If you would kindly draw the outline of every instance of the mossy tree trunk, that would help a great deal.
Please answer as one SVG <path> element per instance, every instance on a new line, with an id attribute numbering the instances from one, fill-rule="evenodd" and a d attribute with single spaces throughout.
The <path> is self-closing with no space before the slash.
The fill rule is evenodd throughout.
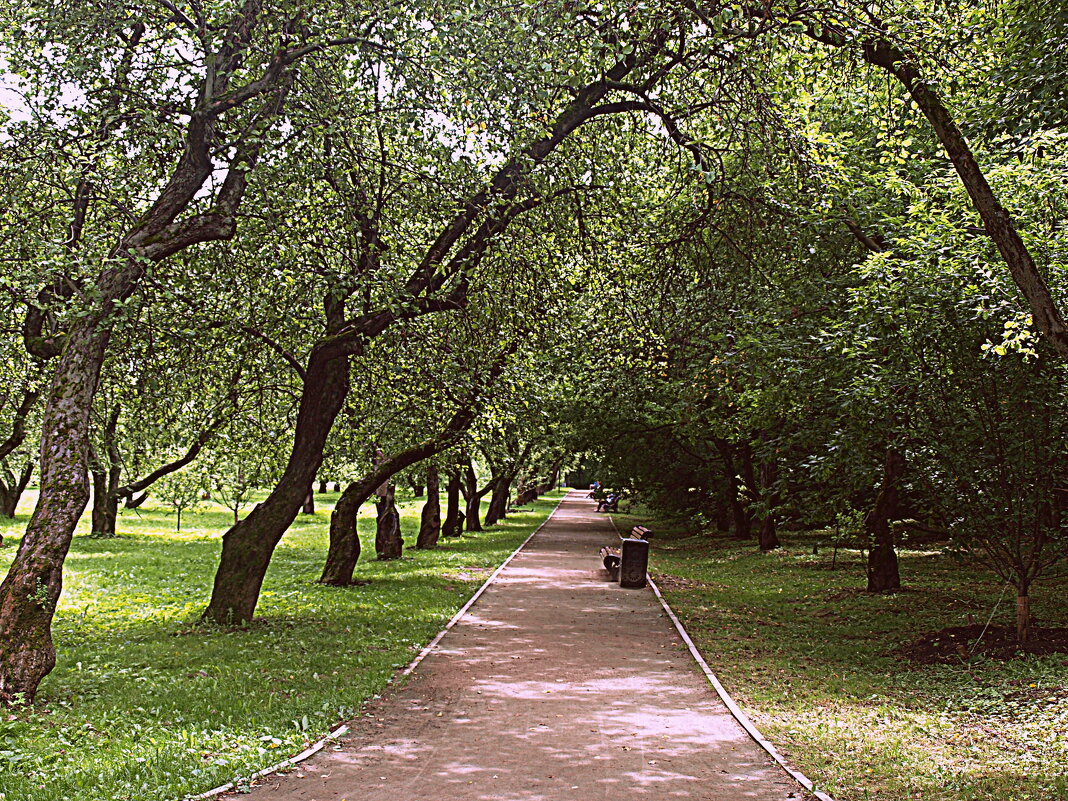
<path id="1" fill-rule="evenodd" d="M 93 505 L 91 515 L 91 532 L 95 537 L 116 537 L 116 531 L 119 501 L 118 491 L 122 472 L 117 434 L 119 417 L 121 413 L 121 407 L 115 406 L 100 433 L 106 461 L 102 462 L 90 448 L 93 489 Z"/>
<path id="2" fill-rule="evenodd" d="M 89 416 L 109 338 L 109 327 L 102 325 L 104 314 L 83 317 L 69 332 L 55 372 L 43 416 L 41 438 L 41 494 L 13 562 L 0 587 L 0 702 L 9 702 L 19 697 L 32 701 L 39 683 L 56 664 L 50 626 L 62 588 L 63 564 L 77 524 L 89 500 L 88 461 Z"/>

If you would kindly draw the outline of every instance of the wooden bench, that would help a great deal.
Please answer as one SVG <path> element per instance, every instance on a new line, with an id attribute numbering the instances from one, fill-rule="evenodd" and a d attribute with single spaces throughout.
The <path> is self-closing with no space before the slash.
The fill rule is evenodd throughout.
<path id="1" fill-rule="evenodd" d="M 618 512 L 618 507 L 619 495 L 615 493 L 615 497 L 610 498 L 608 497 L 599 501 L 596 510 L 598 512 Z"/>
<path id="2" fill-rule="evenodd" d="M 633 528 L 628 537 L 620 536 L 619 547 L 610 545 L 600 548 L 600 557 L 613 582 L 619 580 L 622 586 L 644 586 L 646 569 L 648 558 L 648 546 L 647 541 L 652 532 L 646 527 L 638 525 Z M 625 552 L 631 556 L 625 569 L 622 570 Z M 642 543 L 643 547 L 637 546 L 638 542 Z M 636 565 L 629 562 L 637 560 Z"/>

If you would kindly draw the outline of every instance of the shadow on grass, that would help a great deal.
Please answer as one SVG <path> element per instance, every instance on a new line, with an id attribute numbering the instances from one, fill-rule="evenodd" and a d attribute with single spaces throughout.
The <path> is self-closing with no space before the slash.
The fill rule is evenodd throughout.
<path id="1" fill-rule="evenodd" d="M 299 519 L 280 544 L 264 583 L 256 620 L 246 627 L 223 629 L 199 625 L 218 559 L 221 529 L 172 531 L 173 519 L 152 508 L 123 512 L 118 539 L 75 538 L 65 572 L 65 586 L 53 628 L 59 664 L 42 685 L 38 705 L 0 727 L 0 750 L 12 758 L 0 763 L 0 797 L 30 801 L 49 799 L 176 799 L 247 774 L 296 751 L 354 712 L 430 639 L 485 579 L 479 574 L 466 581 L 456 571 L 490 572 L 554 509 L 559 493 L 537 503 L 534 512 L 512 516 L 501 525 L 430 551 L 407 550 L 404 559 L 389 562 L 361 559 L 356 574 L 370 585 L 339 588 L 317 584 L 328 542 L 328 504 L 320 503 L 318 514 Z M 402 525 L 413 543 L 422 500 L 402 503 Z M 364 552 L 373 556 L 374 517 L 366 512 L 358 521 Z M 190 522 L 229 525 L 228 512 L 207 509 L 190 517 Z M 0 570 L 9 564 L 14 548 L 0 550 Z"/>
<path id="2" fill-rule="evenodd" d="M 783 550 L 761 555 L 753 542 L 741 542 L 722 535 L 702 536 L 673 523 L 620 515 L 620 528 L 642 522 L 655 530 L 650 570 L 715 671 L 764 732 L 809 775 L 841 799 L 928 799 L 934 801 L 1001 798 L 1061 801 L 1067 796 L 1068 752 L 1063 734 L 1068 723 L 1068 693 L 1021 696 L 1021 688 L 1068 688 L 1068 656 L 1022 657 L 1001 663 L 967 652 L 949 664 L 923 665 L 903 657 L 902 648 L 930 632 L 977 623 L 1012 624 L 1014 594 L 977 565 L 958 564 L 928 545 L 899 551 L 904 592 L 884 595 L 866 594 L 863 555 L 854 548 L 840 548 L 832 572 L 833 542 L 828 532 L 783 532 Z M 1068 622 L 1068 595 L 1051 585 L 1035 587 L 1035 614 L 1048 625 Z"/>

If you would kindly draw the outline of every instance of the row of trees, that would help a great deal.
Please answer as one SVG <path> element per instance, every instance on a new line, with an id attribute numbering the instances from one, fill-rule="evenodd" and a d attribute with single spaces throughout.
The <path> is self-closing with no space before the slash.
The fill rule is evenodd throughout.
<path id="1" fill-rule="evenodd" d="M 730 179 L 711 182 L 708 201 L 679 193 L 647 208 L 655 232 L 619 243 L 635 266 L 609 275 L 600 310 L 588 329 L 612 366 L 575 385 L 573 446 L 601 457 L 603 478 L 637 489 L 647 501 L 697 517 L 769 550 L 779 547 L 779 526 L 861 528 L 869 592 L 892 591 L 902 586 L 894 545 L 909 537 L 933 539 L 958 554 L 981 562 L 1017 590 L 1017 638 L 1031 638 L 1030 588 L 1039 579 L 1056 580 L 1068 547 L 1065 534 L 1068 415 L 1062 324 L 1066 156 L 1063 117 L 1048 99 L 1063 56 L 1045 19 L 1020 3 L 906 16 L 930 37 L 922 47 L 901 44 L 910 34 L 876 15 L 876 4 L 855 4 L 851 29 L 840 18 L 797 15 L 798 32 L 811 41 L 772 63 L 748 64 L 774 97 L 775 124 L 735 123 L 734 129 L 760 132 L 744 149 L 716 155 Z M 695 139 L 715 139 L 694 121 Z"/>
<path id="2" fill-rule="evenodd" d="M 152 482 L 209 453 L 260 453 L 271 481 L 267 497 L 227 531 L 206 618 L 220 623 L 250 619 L 273 551 L 321 476 L 346 477 L 324 581 L 351 580 L 355 510 L 390 476 L 447 452 L 477 452 L 494 474 L 481 486 L 468 461 L 447 483 L 449 497 L 491 495 L 491 518 L 504 512 L 509 488 L 534 455 L 570 430 L 572 449 L 601 448 L 666 503 L 680 486 L 728 510 L 740 535 L 757 528 L 763 548 L 775 547 L 777 521 L 791 508 L 812 516 L 865 507 L 873 537 L 872 589 L 894 586 L 891 538 L 903 491 L 939 510 L 938 524 L 976 531 L 977 508 L 999 521 L 1011 496 L 1014 525 L 1047 544 L 1058 538 L 1059 390 L 1068 341 L 1056 282 L 1062 118 L 1050 83 L 1062 56 L 1047 18 L 1016 1 L 927 8 L 904 0 L 743 3 L 406 3 L 354 9 L 349 3 L 167 0 L 136 9 L 91 3 L 27 3 L 5 10 L 0 45 L 11 104 L 0 135 L 0 166 L 5 184 L 7 410 L 13 447 L 2 487 L 9 495 L 32 465 L 40 482 L 40 498 L 0 593 L 0 698 L 30 697 L 55 662 L 50 629 L 70 540 L 95 484 L 100 531 L 112 527 L 117 502 L 135 503 Z M 1038 569 L 1013 569 L 1022 600 Z M 996 433 L 1012 445 L 985 459 Z M 369 473 L 365 455 L 375 442 L 381 451 Z M 381 553 L 397 552 L 386 525 Z M 635 448 L 638 435 L 668 452 Z"/>

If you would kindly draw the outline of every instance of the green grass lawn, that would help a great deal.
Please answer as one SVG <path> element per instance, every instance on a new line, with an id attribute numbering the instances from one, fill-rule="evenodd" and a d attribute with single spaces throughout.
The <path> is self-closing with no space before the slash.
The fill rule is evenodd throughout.
<path id="1" fill-rule="evenodd" d="M 445 623 L 495 568 L 551 511 L 562 493 L 554 493 L 488 531 L 447 541 L 434 551 L 407 550 L 403 559 L 386 563 L 374 561 L 374 506 L 365 506 L 359 522 L 364 554 L 355 574 L 368 585 L 340 589 L 317 584 L 328 542 L 327 526 L 336 494 L 316 495 L 317 514 L 300 516 L 279 545 L 266 578 L 255 622 L 236 631 L 200 627 L 197 619 L 207 601 L 229 512 L 212 504 L 184 514 L 182 532 L 174 531 L 174 516 L 152 505 L 122 513 L 117 539 L 89 539 L 84 519 L 66 564 L 64 589 L 53 628 L 59 664 L 43 683 L 35 707 L 0 718 L 0 801 L 124 801 L 176 800 L 247 775 L 295 753 L 359 710 Z M 23 514 L 1 531 L 0 571 L 9 565 L 27 517 Z M 421 501 L 400 503 L 405 540 L 413 544 Z"/>
<path id="2" fill-rule="evenodd" d="M 993 623 L 1012 626 L 1016 598 L 983 571 L 952 562 L 936 549 L 900 551 L 904 592 L 891 595 L 864 594 L 864 567 L 858 550 L 839 551 L 837 569 L 831 572 L 832 551 L 826 544 L 813 556 L 813 545 L 828 534 L 784 532 L 785 549 L 762 556 L 753 543 L 738 543 L 722 536 L 698 536 L 670 524 L 642 517 L 618 516 L 620 529 L 642 521 L 655 530 L 650 571 L 713 669 L 765 735 L 798 767 L 839 801 L 923 799 L 927 801 L 1001 800 L 1006 801 L 1062 801 L 1068 797 L 1068 653 L 1001 661 L 960 658 L 956 664 L 918 665 L 897 652 L 924 633 L 976 621 L 984 624 L 995 609 Z M 1063 581 L 1034 587 L 1034 611 L 1040 625 L 1068 626 L 1068 599 Z"/>

